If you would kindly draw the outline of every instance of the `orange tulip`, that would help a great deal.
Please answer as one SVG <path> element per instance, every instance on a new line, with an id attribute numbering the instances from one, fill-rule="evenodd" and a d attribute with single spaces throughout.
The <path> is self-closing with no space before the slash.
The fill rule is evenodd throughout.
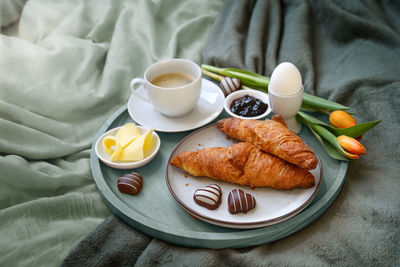
<path id="1" fill-rule="evenodd" d="M 339 153 L 346 157 L 350 159 L 355 159 L 353 160 L 358 159 L 359 159 L 359 155 L 352 154 L 347 152 L 348 151 L 344 151 L 347 153 L 343 153 L 339 151 L 338 151 Z"/>
<path id="2" fill-rule="evenodd" d="M 331 112 L 331 113 L 329 117 L 329 121 L 334 127 L 341 128 L 346 128 L 351 127 L 356 125 L 356 121 L 354 117 L 353 117 L 348 113 L 342 110 L 338 110 Z"/>
<path id="3" fill-rule="evenodd" d="M 357 155 L 359 155 L 366 154 L 366 150 L 364 146 L 354 138 L 348 136 L 342 135 L 340 136 L 338 136 L 337 139 L 342 148 L 350 153 Z"/>

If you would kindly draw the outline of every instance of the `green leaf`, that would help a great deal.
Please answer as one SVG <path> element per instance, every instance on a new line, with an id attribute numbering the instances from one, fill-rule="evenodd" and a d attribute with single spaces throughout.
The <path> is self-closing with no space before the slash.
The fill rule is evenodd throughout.
<path id="1" fill-rule="evenodd" d="M 321 125 L 326 127 L 330 127 L 330 125 L 328 125 L 328 124 L 321 121 L 315 118 L 310 115 L 308 115 L 308 114 L 301 111 L 300 110 L 297 114 L 309 123 Z"/>
<path id="2" fill-rule="evenodd" d="M 300 116 L 310 123 L 315 124 L 317 124 L 323 126 L 328 129 L 337 136 L 342 135 L 346 135 L 351 137 L 356 138 L 362 135 L 366 132 L 374 127 L 382 121 L 380 120 L 373 121 L 371 122 L 361 123 L 351 127 L 347 128 L 338 128 L 334 127 L 315 118 L 299 110 L 298 115 Z"/>
<path id="3" fill-rule="evenodd" d="M 366 132 L 374 127 L 382 121 L 383 120 L 378 120 L 370 122 L 369 122 L 357 124 L 357 125 L 347 128 L 336 128 L 332 126 L 329 125 L 329 129 L 337 135 L 346 135 L 351 137 L 356 138 L 362 135 Z"/>
<path id="4" fill-rule="evenodd" d="M 264 76 L 251 72 L 244 70 L 229 68 L 228 68 L 223 70 L 223 71 L 226 75 L 226 76 L 239 78 L 243 84 L 256 89 L 260 89 L 264 91 L 268 92 L 268 87 L 270 80 L 270 79 Z"/>
<path id="5" fill-rule="evenodd" d="M 249 71 L 231 68 L 220 68 L 204 64 L 201 66 L 203 70 L 205 70 L 209 72 L 217 73 L 217 74 L 233 78 L 239 78 L 244 85 L 251 87 L 251 88 L 260 90 L 264 92 L 268 92 L 269 78 L 256 73 L 251 72 Z"/>
<path id="6" fill-rule="evenodd" d="M 212 72 L 222 75 L 224 75 L 220 72 L 224 69 L 222 68 L 220 68 L 213 66 L 205 64 L 202 64 L 201 67 L 202 69 Z"/>
<path id="7" fill-rule="evenodd" d="M 328 130 L 322 126 L 317 124 L 310 124 L 311 127 L 328 142 L 341 154 L 347 157 L 348 158 L 352 158 L 356 156 L 344 150 L 339 143 L 336 136 Z"/>
<path id="8" fill-rule="evenodd" d="M 331 144 L 327 142 L 323 139 L 321 137 L 310 125 L 310 124 L 306 122 L 303 119 L 303 121 L 308 127 L 312 133 L 316 138 L 323 146 L 324 148 L 331 157 L 337 160 L 348 161 L 348 158 L 345 157 L 338 152 Z"/>
<path id="9" fill-rule="evenodd" d="M 220 75 L 219 75 L 213 72 L 207 71 L 209 70 L 202 69 L 202 74 L 207 76 L 219 82 L 221 82 L 221 80 L 225 77 Z"/>
<path id="10" fill-rule="evenodd" d="M 230 73 L 232 75 L 236 75 L 249 78 L 250 80 L 251 78 L 254 79 L 258 80 L 261 82 L 266 83 L 266 84 L 270 82 L 270 78 L 267 77 L 256 73 L 245 70 L 238 69 L 232 68 L 226 68 L 225 71 Z"/>
<path id="11" fill-rule="evenodd" d="M 341 154 L 329 143 L 326 140 L 322 139 L 322 143 L 325 149 L 332 158 L 339 160 L 345 161 L 349 161 L 349 158 L 348 158 Z"/>
<path id="12" fill-rule="evenodd" d="M 268 86 L 261 85 L 250 80 L 247 80 L 241 79 L 242 84 L 249 87 L 253 89 L 256 89 L 266 93 L 268 93 Z"/>
<path id="13" fill-rule="evenodd" d="M 303 111 L 314 112 L 318 112 L 318 110 L 311 106 L 307 106 L 309 105 L 303 103 L 301 107 L 302 112 Z"/>
<path id="14" fill-rule="evenodd" d="M 309 107 L 312 107 L 316 109 L 322 109 L 330 111 L 337 110 L 345 110 L 350 109 L 350 107 L 344 106 L 335 102 L 324 99 L 320 97 L 305 93 L 303 95 L 303 104 Z"/>

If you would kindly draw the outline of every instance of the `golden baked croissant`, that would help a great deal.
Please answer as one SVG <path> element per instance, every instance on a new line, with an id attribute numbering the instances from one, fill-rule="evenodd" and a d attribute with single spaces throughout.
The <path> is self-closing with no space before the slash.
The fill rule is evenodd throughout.
<path id="1" fill-rule="evenodd" d="M 259 120 L 244 120 L 232 117 L 232 118 L 223 119 L 217 122 L 217 127 L 223 132 L 230 136 L 239 140 L 249 142 L 259 147 L 264 151 L 272 154 L 288 162 L 309 170 L 314 169 L 317 165 L 318 161 L 312 149 L 298 136 L 292 132 L 284 125 L 276 121 L 267 119 L 263 121 Z"/>
<path id="2" fill-rule="evenodd" d="M 204 176 L 223 181 L 254 187 L 269 187 L 277 189 L 292 189 L 297 187 L 304 188 L 312 187 L 315 183 L 313 175 L 306 170 L 295 165 L 288 163 L 281 159 L 264 152 L 256 146 L 246 142 L 241 142 L 226 148 L 220 147 L 207 148 L 196 151 L 185 151 L 173 158 L 170 162 L 170 164 L 181 169 L 194 176 Z"/>

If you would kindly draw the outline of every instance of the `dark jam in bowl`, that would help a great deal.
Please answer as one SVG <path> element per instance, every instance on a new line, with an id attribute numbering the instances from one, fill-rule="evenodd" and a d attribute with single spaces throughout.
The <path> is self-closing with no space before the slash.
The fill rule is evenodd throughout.
<path id="1" fill-rule="evenodd" d="M 230 107 L 231 112 L 232 112 L 237 115 L 245 117 L 255 117 L 265 113 L 268 107 L 268 104 L 264 103 L 263 101 L 259 99 L 249 95 L 245 95 L 245 96 L 239 98 L 233 101 Z"/>

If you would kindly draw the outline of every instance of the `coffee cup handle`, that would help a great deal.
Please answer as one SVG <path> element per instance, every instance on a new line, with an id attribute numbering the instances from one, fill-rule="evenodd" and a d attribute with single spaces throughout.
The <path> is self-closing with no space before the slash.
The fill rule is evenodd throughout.
<path id="1" fill-rule="evenodd" d="M 145 89 L 145 80 L 141 78 L 134 78 L 130 83 L 130 89 L 133 95 L 140 98 L 145 101 L 151 103 L 149 99 L 145 96 L 142 95 L 137 92 L 136 91 L 135 85 L 139 84 L 143 86 Z"/>

